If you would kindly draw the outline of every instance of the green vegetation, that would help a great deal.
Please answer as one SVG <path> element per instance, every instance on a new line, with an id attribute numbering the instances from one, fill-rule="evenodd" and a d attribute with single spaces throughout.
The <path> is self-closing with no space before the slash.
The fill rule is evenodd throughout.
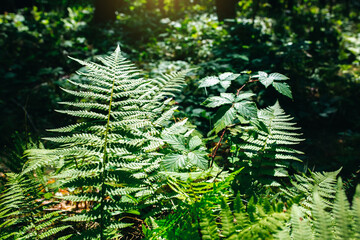
<path id="1" fill-rule="evenodd" d="M 155 0 L 10 1 L 6 0 L 0 8 L 0 61 L 3 86 L 0 90 L 1 135 L 0 168 L 0 239 L 275 239 L 359 239 L 360 211 L 359 159 L 360 127 L 359 97 L 360 5 L 355 1 L 299 1 L 269 0 L 265 1 Z"/>

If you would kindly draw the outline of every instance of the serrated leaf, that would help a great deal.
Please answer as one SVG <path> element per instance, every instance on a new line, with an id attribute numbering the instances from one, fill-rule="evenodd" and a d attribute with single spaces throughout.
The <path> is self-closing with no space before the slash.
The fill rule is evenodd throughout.
<path id="1" fill-rule="evenodd" d="M 189 142 L 189 149 L 192 150 L 193 150 L 202 144 L 202 140 L 199 138 L 201 137 L 195 136 L 191 138 Z"/>
<path id="2" fill-rule="evenodd" d="M 226 89 L 231 85 L 231 81 L 221 81 L 220 84 L 224 89 Z"/>
<path id="3" fill-rule="evenodd" d="M 186 150 L 185 143 L 185 138 L 183 136 L 169 135 L 171 134 L 163 136 L 163 140 L 172 146 L 174 149 L 179 150 Z"/>
<path id="4" fill-rule="evenodd" d="M 238 102 L 245 99 L 250 98 L 253 96 L 255 96 L 255 94 L 253 93 L 242 93 L 240 94 L 236 97 L 235 102 Z"/>
<path id="5" fill-rule="evenodd" d="M 232 104 L 232 101 L 231 101 L 227 98 L 216 96 L 214 97 L 210 97 L 204 101 L 206 102 L 202 103 L 207 107 L 209 107 L 213 108 L 218 107 L 222 105 L 228 104 Z"/>
<path id="6" fill-rule="evenodd" d="M 223 74 L 219 75 L 219 79 L 222 81 L 231 81 L 235 80 L 239 75 L 240 77 L 240 74 L 236 74 L 229 72 L 224 72 L 226 73 L 221 73 Z"/>
<path id="7" fill-rule="evenodd" d="M 203 151 L 193 151 L 188 153 L 188 161 L 192 163 L 194 165 L 202 169 L 206 169 L 208 166 L 208 161 L 205 157 L 205 156 L 207 153 Z"/>
<path id="8" fill-rule="evenodd" d="M 218 77 L 212 76 L 208 76 L 210 77 L 206 77 L 202 79 L 200 84 L 199 87 L 208 87 L 213 86 L 219 83 L 220 81 Z"/>
<path id="9" fill-rule="evenodd" d="M 283 80 L 287 80 L 290 79 L 286 76 L 282 74 L 278 73 L 272 73 L 268 76 L 270 77 L 274 80 L 283 81 Z"/>
<path id="10" fill-rule="evenodd" d="M 225 113 L 214 125 L 214 129 L 216 134 L 217 133 L 232 123 L 236 116 L 236 110 L 232 107 L 225 112 Z"/>
<path id="11" fill-rule="evenodd" d="M 272 84 L 275 89 L 280 93 L 292 99 L 293 99 L 292 94 L 290 87 L 287 83 L 275 82 L 272 83 Z"/>
<path id="12" fill-rule="evenodd" d="M 234 102 L 235 96 L 233 93 L 220 93 L 220 96 L 223 98 L 227 99 L 231 102 Z"/>
<path id="13" fill-rule="evenodd" d="M 257 107 L 255 103 L 254 102 L 242 101 L 244 102 L 239 102 L 234 104 L 234 106 L 238 113 L 242 116 L 247 119 L 252 118 L 256 118 L 257 116 Z"/>
<path id="14" fill-rule="evenodd" d="M 186 162 L 187 158 L 187 156 L 179 154 L 169 154 L 165 156 L 161 163 L 161 164 L 166 170 L 171 171 L 176 171 L 180 169 L 185 168 L 187 164 Z"/>
<path id="15" fill-rule="evenodd" d="M 271 76 L 270 78 L 267 73 L 259 71 L 258 74 L 259 72 L 259 80 L 266 88 L 272 84 L 274 80 Z"/>

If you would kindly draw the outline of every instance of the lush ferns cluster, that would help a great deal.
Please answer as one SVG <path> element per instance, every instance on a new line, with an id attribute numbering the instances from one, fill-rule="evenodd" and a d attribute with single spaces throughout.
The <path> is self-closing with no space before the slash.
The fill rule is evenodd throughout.
<path id="1" fill-rule="evenodd" d="M 56 111 L 77 121 L 73 124 L 50 130 L 49 137 L 43 138 L 49 148 L 41 146 L 25 151 L 25 166 L 14 166 L 18 173 L 9 174 L 6 189 L 0 196 L 0 239 L 176 239 L 301 239 L 305 236 L 314 239 L 360 238 L 360 188 L 358 188 L 351 206 L 346 197 L 341 180 L 336 179 L 339 171 L 328 173 L 313 173 L 289 177 L 288 170 L 302 153 L 293 147 L 303 140 L 291 116 L 287 115 L 278 103 L 263 109 L 258 108 L 255 95 L 249 85 L 261 83 L 266 89 L 270 86 L 283 95 L 292 98 L 290 87 L 286 82 L 288 78 L 282 74 L 259 72 L 255 75 L 245 71 L 239 74 L 226 73 L 201 79 L 199 88 L 208 88 L 210 95 L 203 104 L 217 112 L 211 123 L 211 130 L 205 139 L 188 118 L 177 119 L 173 116 L 177 108 L 172 99 L 184 86 L 186 71 L 168 74 L 152 79 L 144 79 L 134 65 L 123 57 L 119 47 L 111 55 L 98 58 L 98 63 L 72 59 L 83 66 L 76 81 L 68 80 L 72 87 L 63 90 L 73 97 L 73 101 L 60 102 L 64 109 Z M 236 91 L 228 92 L 235 83 L 241 84 Z M 220 86 L 220 95 L 212 94 Z"/>
<path id="2" fill-rule="evenodd" d="M 51 177 L 61 184 L 57 188 L 68 189 L 68 194 L 56 197 L 57 201 L 68 201 L 76 206 L 61 220 L 67 224 L 80 224 L 81 232 L 76 231 L 71 235 L 76 238 L 87 239 L 110 239 L 120 236 L 121 229 L 132 225 L 131 221 L 122 221 L 146 206 L 157 204 L 161 207 L 162 193 L 156 194 L 161 184 L 157 173 L 162 155 L 155 151 L 165 143 L 161 137 L 161 132 L 176 108 L 171 106 L 171 97 L 183 87 L 185 72 L 164 75 L 156 79 L 150 80 L 143 79 L 136 68 L 122 56 L 119 46 L 112 55 L 104 58 L 99 58 L 101 64 L 74 59 L 86 68 L 76 73 L 82 77 L 80 82 L 68 81 L 76 88 L 72 90 L 62 89 L 75 97 L 77 101 L 59 103 L 71 109 L 56 111 L 79 118 L 77 123 L 59 128 L 50 130 L 62 135 L 44 138 L 55 145 L 54 149 L 34 149 L 27 152 L 29 160 L 26 164 L 23 174 L 29 174 L 41 168 L 48 167 L 54 170 Z M 81 211 L 76 207 L 80 204 L 85 204 L 85 209 Z"/>
<path id="3" fill-rule="evenodd" d="M 335 179 L 335 186 L 333 186 L 334 177 L 334 173 L 327 173 L 319 175 L 313 175 L 311 179 L 319 185 L 313 190 L 308 187 L 302 188 L 302 190 L 306 189 L 308 192 L 310 189 L 311 198 L 311 202 L 306 209 L 303 201 L 291 207 L 291 216 L 290 220 L 276 236 L 280 239 L 292 239 L 296 240 L 307 239 L 360 239 L 360 184 L 357 188 L 352 202 L 352 206 L 351 208 L 344 190 L 341 178 L 338 179 L 336 184 L 336 176 Z M 319 177 L 322 179 L 324 184 L 318 181 Z M 333 201 L 328 201 L 329 197 Z M 308 186 L 312 187 L 310 182 Z"/>

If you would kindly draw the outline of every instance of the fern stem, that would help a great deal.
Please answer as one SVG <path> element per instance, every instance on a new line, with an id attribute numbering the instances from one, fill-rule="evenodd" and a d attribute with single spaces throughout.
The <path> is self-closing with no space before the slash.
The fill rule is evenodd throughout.
<path id="1" fill-rule="evenodd" d="M 106 186 L 104 182 L 106 175 L 106 171 L 107 151 L 107 146 L 108 136 L 110 125 L 111 109 L 112 105 L 113 97 L 115 82 L 115 76 L 116 72 L 114 72 L 113 80 L 112 85 L 109 103 L 109 108 L 105 133 L 104 144 L 104 149 L 102 165 L 101 180 L 101 192 L 100 213 L 100 231 L 101 237 L 99 239 L 104 240 L 104 209 L 105 189 Z M 116 50 L 115 61 L 116 62 L 117 61 L 119 56 L 120 50 L 119 45 Z"/>

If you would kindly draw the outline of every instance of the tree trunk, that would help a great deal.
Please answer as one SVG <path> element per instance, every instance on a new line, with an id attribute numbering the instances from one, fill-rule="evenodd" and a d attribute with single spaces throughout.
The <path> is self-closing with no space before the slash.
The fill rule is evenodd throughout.
<path id="1" fill-rule="evenodd" d="M 226 19 L 235 19 L 236 17 L 236 6 L 238 1 L 236 0 L 215 0 L 217 16 L 219 21 L 223 21 Z"/>
<path id="2" fill-rule="evenodd" d="M 96 23 L 105 23 L 110 21 L 114 21 L 116 18 L 115 12 L 116 10 L 116 5 L 117 5 L 116 1 L 112 0 L 95 0 L 95 5 L 94 3 L 95 8 L 94 17 L 93 21 Z M 119 0 L 122 2 L 124 2 L 124 0 Z"/>
<path id="3" fill-rule="evenodd" d="M 158 0 L 158 7 L 161 13 L 161 15 L 163 15 L 164 17 L 165 13 L 164 4 L 164 0 Z"/>
<path id="4" fill-rule="evenodd" d="M 178 0 L 174 0 L 174 10 L 176 14 L 179 13 L 180 9 L 180 1 Z"/>
<path id="5" fill-rule="evenodd" d="M 155 0 L 147 0 L 146 3 L 146 9 L 151 12 L 153 11 L 155 6 L 154 1 Z"/>

